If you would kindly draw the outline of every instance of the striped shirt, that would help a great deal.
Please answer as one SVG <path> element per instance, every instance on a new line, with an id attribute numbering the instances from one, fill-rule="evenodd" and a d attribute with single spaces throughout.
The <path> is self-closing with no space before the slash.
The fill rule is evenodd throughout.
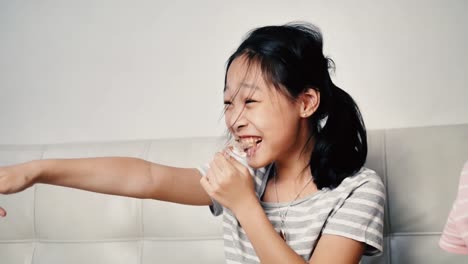
<path id="1" fill-rule="evenodd" d="M 335 189 L 324 188 L 306 197 L 294 201 L 288 209 L 290 202 L 273 203 L 260 201 L 266 215 L 276 231 L 280 230 L 280 220 L 279 213 L 288 210 L 284 226 L 288 245 L 305 260 L 309 260 L 321 234 L 329 234 L 343 236 L 366 244 L 365 255 L 381 254 L 383 247 L 383 222 L 385 198 L 385 188 L 379 176 L 373 171 L 363 167 L 359 172 L 347 178 Z M 258 258 L 245 232 L 232 212 L 214 200 L 210 208 L 214 215 L 223 215 L 223 232 L 225 256 L 227 263 L 261 263 Z M 257 196 L 262 197 L 272 167 L 272 164 L 264 168 L 251 171 L 254 178 Z M 205 175 L 209 167 L 206 165 L 199 168 L 200 172 Z"/>
<path id="2" fill-rule="evenodd" d="M 439 242 L 440 247 L 445 250 L 453 253 L 464 254 L 468 254 L 468 160 L 462 170 L 459 182 L 457 197 L 454 202 L 443 232 Z"/>

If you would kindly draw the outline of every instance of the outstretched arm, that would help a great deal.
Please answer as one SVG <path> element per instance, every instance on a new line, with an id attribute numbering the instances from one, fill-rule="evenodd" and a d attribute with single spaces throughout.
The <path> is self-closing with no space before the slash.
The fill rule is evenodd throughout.
<path id="1" fill-rule="evenodd" d="M 206 205 L 211 204 L 211 200 L 199 183 L 201 175 L 196 168 L 180 168 L 167 166 L 150 162 L 142 159 L 129 157 L 100 157 L 98 158 L 63 159 L 37 160 L 11 166 L 0 167 L 0 194 L 9 194 L 19 192 L 37 183 L 49 184 L 74 188 L 108 194 L 149 199 L 155 199 L 179 203 L 198 205 Z M 5 209 L 0 208 L 0 216 L 6 215 Z"/>

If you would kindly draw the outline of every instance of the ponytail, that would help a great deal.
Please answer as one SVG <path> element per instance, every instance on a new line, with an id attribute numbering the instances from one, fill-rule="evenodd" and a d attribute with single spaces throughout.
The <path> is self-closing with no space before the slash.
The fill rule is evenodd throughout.
<path id="1" fill-rule="evenodd" d="M 330 87 L 330 93 L 326 118 L 326 122 L 323 127 L 319 124 L 315 131 L 315 143 L 310 162 L 310 166 L 314 181 L 319 189 L 325 187 L 334 188 L 340 184 L 345 178 L 354 174 L 364 165 L 367 154 L 367 139 L 365 126 L 359 109 L 355 102 L 350 95 L 329 81 Z"/>

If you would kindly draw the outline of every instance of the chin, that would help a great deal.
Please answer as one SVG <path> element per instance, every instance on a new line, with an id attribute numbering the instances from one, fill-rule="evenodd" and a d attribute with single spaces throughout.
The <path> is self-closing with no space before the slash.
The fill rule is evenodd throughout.
<path id="1" fill-rule="evenodd" d="M 254 169 L 259 169 L 267 166 L 273 162 L 265 159 L 259 159 L 259 157 L 248 158 L 247 162 L 250 167 Z"/>

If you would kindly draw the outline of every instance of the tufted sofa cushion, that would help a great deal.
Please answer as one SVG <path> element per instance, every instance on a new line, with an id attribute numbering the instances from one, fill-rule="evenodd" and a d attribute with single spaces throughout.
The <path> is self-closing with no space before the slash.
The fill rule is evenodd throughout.
<path id="1" fill-rule="evenodd" d="M 101 194 L 61 187 L 38 184 L 21 193 L 0 197 L 0 205 L 8 210 L 8 217 L 0 219 L 0 264 L 52 264 L 65 263 L 69 264 L 88 263 L 104 264 L 195 263 L 224 263 L 221 218 L 212 216 L 207 207 L 188 206 L 152 200 L 145 200 Z M 446 253 L 438 248 L 438 240 L 455 195 L 459 173 L 464 161 L 468 159 L 468 124 L 431 127 L 410 128 L 369 131 L 369 153 L 366 166 L 375 170 L 384 180 L 388 193 L 385 224 L 385 251 L 381 256 L 364 258 L 362 263 L 467 263 L 468 257 Z M 214 152 L 223 146 L 223 138 L 189 138 L 185 139 L 175 139 L 47 145 L 0 145 L 0 166 L 38 159 L 110 156 L 131 156 L 169 165 L 185 167 L 196 167 L 210 160 Z"/>

